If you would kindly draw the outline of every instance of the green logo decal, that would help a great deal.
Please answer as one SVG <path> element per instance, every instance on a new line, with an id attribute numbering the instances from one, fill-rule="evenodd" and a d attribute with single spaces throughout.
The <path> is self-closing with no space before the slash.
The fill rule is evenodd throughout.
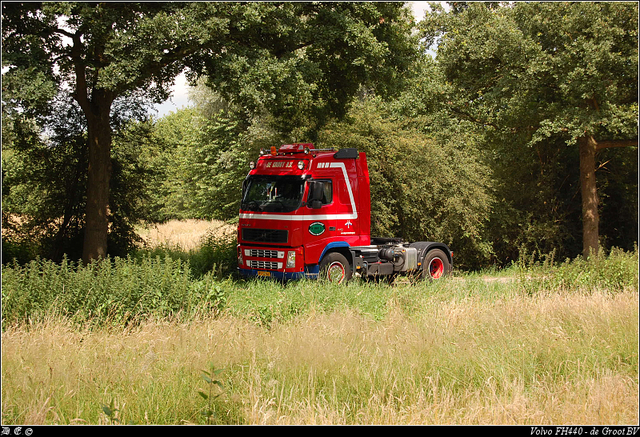
<path id="1" fill-rule="evenodd" d="M 325 225 L 323 223 L 319 222 L 313 222 L 309 227 L 309 233 L 315 236 L 318 236 L 324 233 L 325 229 Z"/>

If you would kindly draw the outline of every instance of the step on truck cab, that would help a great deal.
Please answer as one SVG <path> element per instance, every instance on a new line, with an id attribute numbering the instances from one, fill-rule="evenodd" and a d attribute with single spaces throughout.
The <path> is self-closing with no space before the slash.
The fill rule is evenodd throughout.
<path id="1" fill-rule="evenodd" d="M 250 164 L 251 169 L 243 184 L 238 227 L 238 268 L 241 275 L 282 279 L 313 278 L 322 277 L 334 282 L 344 282 L 355 276 L 376 277 L 415 272 L 426 278 L 437 279 L 450 272 L 452 267 L 452 253 L 445 244 L 434 242 L 407 243 L 397 238 L 370 238 L 370 187 L 366 155 L 352 148 L 336 150 L 330 149 L 317 149 L 310 143 L 294 143 L 260 152 L 259 160 Z"/>

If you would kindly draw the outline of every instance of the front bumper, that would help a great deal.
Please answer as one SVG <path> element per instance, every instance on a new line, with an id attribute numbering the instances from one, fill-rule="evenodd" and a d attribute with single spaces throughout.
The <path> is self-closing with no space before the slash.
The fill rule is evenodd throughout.
<path id="1" fill-rule="evenodd" d="M 292 272 L 270 271 L 252 269 L 248 269 L 238 268 L 240 275 L 250 278 L 251 277 L 255 277 L 268 279 L 287 280 L 293 280 L 305 278 L 311 278 L 304 272 Z M 317 275 L 313 276 L 317 278 Z"/>
<path id="2" fill-rule="evenodd" d="M 305 269 L 303 247 L 289 248 L 291 247 L 272 247 L 258 246 L 238 245 L 238 271 L 242 276 L 251 277 L 259 277 L 281 279 L 298 279 L 306 277 L 313 274 Z"/>

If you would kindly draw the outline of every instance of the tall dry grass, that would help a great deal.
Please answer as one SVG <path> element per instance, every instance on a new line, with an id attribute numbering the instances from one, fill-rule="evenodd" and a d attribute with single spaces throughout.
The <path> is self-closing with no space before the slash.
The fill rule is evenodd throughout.
<path id="1" fill-rule="evenodd" d="M 165 223 L 140 225 L 136 231 L 140 236 L 148 247 L 166 246 L 179 248 L 186 251 L 195 249 L 201 245 L 204 238 L 208 236 L 219 237 L 225 235 L 236 233 L 236 228 L 222 221 L 214 220 L 209 220 L 186 219 L 184 220 L 172 220 Z"/>
<path id="2" fill-rule="evenodd" d="M 23 266 L 2 266 L 2 423 L 7 424 L 102 424 L 106 423 L 181 424 L 625 424 L 638 423 L 638 250 L 631 253 L 616 252 L 589 260 L 570 260 L 560 264 L 530 260 L 502 273 L 512 280 L 486 281 L 483 275 L 465 275 L 434 282 L 402 282 L 394 286 L 357 281 L 339 286 L 309 280 L 283 284 L 215 278 L 209 271 L 195 276 L 192 270 L 197 258 L 188 254 L 189 263 L 154 254 L 84 266 L 38 260 Z M 214 260 L 235 257 L 235 245 L 227 243 L 208 246 Z M 203 371 L 215 369 L 224 389 L 203 379 Z"/>
<path id="3" fill-rule="evenodd" d="M 10 424 L 94 424 L 109 423 L 168 424 L 206 423 L 202 412 L 211 407 L 213 423 L 254 424 L 626 424 L 638 422 L 638 288 L 617 293 L 608 292 L 513 294 L 489 299 L 485 296 L 460 296 L 444 301 L 436 296 L 421 301 L 421 308 L 410 310 L 392 294 L 385 317 L 378 321 L 356 310 L 308 311 L 292 319 L 263 327 L 231 312 L 215 318 L 204 314 L 188 323 L 149 319 L 131 328 L 83 329 L 54 316 L 36 324 L 10 326 L 2 335 L 2 422 Z M 225 387 L 215 401 L 204 400 L 197 392 L 208 388 L 201 371 L 211 368 L 224 369 L 218 376 Z M 113 416 L 107 416 L 101 405 L 114 405 Z"/>

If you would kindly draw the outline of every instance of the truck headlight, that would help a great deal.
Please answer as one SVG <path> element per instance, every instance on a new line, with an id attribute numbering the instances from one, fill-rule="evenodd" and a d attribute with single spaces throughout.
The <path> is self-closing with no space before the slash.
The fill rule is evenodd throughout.
<path id="1" fill-rule="evenodd" d="M 296 252 L 294 251 L 288 251 L 287 258 L 287 262 L 286 267 L 289 268 L 294 268 L 296 263 Z"/>

